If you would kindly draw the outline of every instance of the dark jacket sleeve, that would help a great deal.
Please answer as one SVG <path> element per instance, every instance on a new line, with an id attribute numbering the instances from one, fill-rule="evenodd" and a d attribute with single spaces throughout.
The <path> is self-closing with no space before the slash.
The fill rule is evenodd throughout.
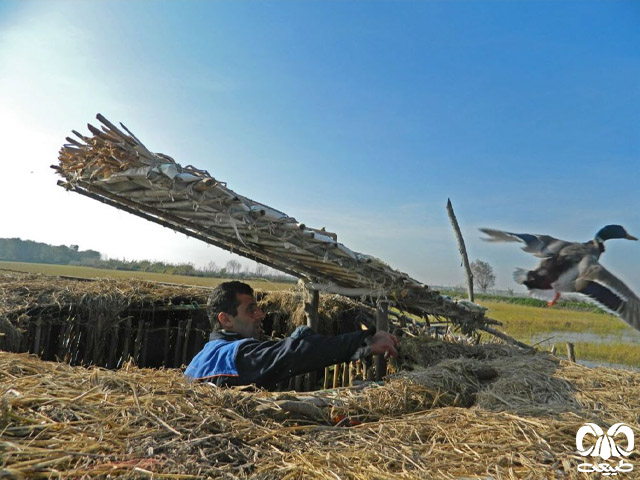
<path id="1" fill-rule="evenodd" d="M 336 336 L 328 336 L 316 334 L 300 338 L 288 338 L 278 341 L 247 341 L 240 346 L 237 353 L 236 364 L 239 375 L 239 384 L 249 384 L 254 383 L 260 387 L 271 388 L 278 382 L 292 376 L 320 369 L 338 363 L 349 361 L 354 354 L 365 345 L 366 340 L 370 333 L 366 331 L 359 331 Z"/>

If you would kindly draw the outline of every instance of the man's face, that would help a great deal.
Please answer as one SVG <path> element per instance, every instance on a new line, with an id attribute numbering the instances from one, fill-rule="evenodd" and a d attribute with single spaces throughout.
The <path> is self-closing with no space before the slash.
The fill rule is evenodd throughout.
<path id="1" fill-rule="evenodd" d="M 240 303 L 237 308 L 237 314 L 233 316 L 229 314 L 222 314 L 227 316 L 228 322 L 222 323 L 226 331 L 238 333 L 245 338 L 251 338 L 260 339 L 263 335 L 263 328 L 262 323 L 265 316 L 264 312 L 258 307 L 255 299 L 252 295 L 244 294 L 237 294 L 237 298 Z"/>

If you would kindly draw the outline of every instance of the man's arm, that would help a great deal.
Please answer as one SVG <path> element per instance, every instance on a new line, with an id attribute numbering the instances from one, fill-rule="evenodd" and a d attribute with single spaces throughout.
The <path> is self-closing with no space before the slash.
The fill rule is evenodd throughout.
<path id="1" fill-rule="evenodd" d="M 259 386 L 268 388 L 274 386 L 277 382 L 298 374 L 305 373 L 326 367 L 335 364 L 349 361 L 356 351 L 369 343 L 373 350 L 374 344 L 370 342 L 366 342 L 367 338 L 374 340 L 376 336 L 372 337 L 368 331 L 358 331 L 333 337 L 315 334 L 301 338 L 289 338 L 279 341 L 246 341 L 239 347 L 236 359 L 236 364 L 240 377 L 240 383 L 245 384 L 254 383 Z M 385 349 L 390 350 L 389 345 L 385 344 Z"/>

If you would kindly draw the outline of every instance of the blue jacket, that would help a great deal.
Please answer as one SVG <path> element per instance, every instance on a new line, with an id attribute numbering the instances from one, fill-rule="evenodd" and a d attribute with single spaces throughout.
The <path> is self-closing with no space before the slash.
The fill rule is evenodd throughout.
<path id="1" fill-rule="evenodd" d="M 327 336 L 314 333 L 306 336 L 290 337 L 280 340 L 271 340 L 263 341 L 250 338 L 242 338 L 239 334 L 220 331 L 211 333 L 210 340 L 192 360 L 184 374 L 196 380 L 206 380 L 221 386 L 229 386 L 255 384 L 259 387 L 274 388 L 278 382 L 299 374 L 315 371 L 331 365 L 357 359 L 371 353 L 367 343 L 373 332 L 365 330 L 334 336 Z"/>

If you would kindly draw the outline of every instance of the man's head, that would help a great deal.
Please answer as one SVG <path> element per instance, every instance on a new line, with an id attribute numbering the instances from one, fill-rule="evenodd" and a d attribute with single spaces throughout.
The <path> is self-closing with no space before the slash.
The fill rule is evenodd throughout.
<path id="1" fill-rule="evenodd" d="M 262 324 L 265 314 L 257 305 L 252 288 L 247 284 L 237 281 L 223 282 L 214 289 L 208 301 L 207 310 L 213 330 L 223 329 L 228 332 L 235 332 L 246 338 L 261 338 L 263 334 Z"/>

